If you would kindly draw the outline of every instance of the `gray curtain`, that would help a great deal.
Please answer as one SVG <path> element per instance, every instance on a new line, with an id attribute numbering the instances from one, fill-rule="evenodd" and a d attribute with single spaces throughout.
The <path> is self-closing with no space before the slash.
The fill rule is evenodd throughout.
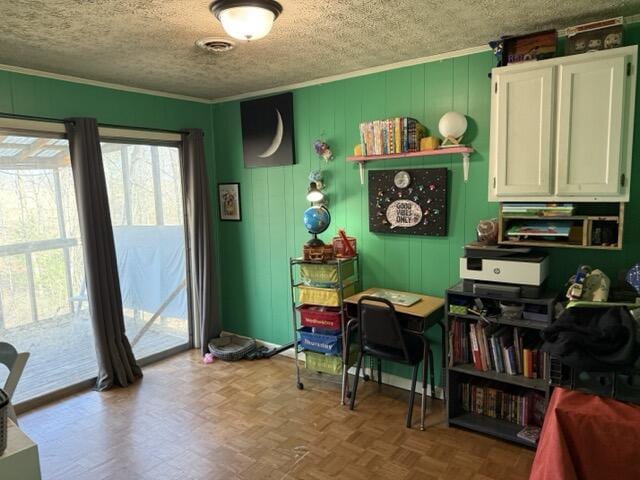
<path id="1" fill-rule="evenodd" d="M 132 383 L 143 374 L 136 362 L 130 344 L 125 334 L 123 310 L 106 183 L 96 120 L 91 118 L 72 118 L 65 121 L 71 155 L 71 160 L 84 256 L 87 292 L 93 327 L 99 370 L 96 389 L 102 391 L 114 386 L 124 387 Z"/>
<path id="2" fill-rule="evenodd" d="M 209 340 L 220 335 L 221 329 L 218 311 L 218 305 L 214 282 L 214 272 L 215 260 L 213 247 L 209 192 L 209 185 L 206 168 L 206 161 L 204 152 L 203 131 L 196 129 L 184 131 L 182 135 L 182 159 L 183 189 L 184 203 L 186 211 L 186 224 L 189 259 L 189 266 L 191 281 L 191 298 L 192 316 L 196 319 L 200 329 L 201 347 L 202 353 L 206 353 Z"/>

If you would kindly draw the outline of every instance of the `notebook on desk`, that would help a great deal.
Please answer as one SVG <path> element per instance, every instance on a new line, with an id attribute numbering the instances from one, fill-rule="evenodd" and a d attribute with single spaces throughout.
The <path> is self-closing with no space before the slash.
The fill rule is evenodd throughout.
<path id="1" fill-rule="evenodd" d="M 420 296 L 414 294 L 385 289 L 377 289 L 369 294 L 371 296 L 384 299 L 389 301 L 393 304 L 405 307 L 409 307 L 417 303 L 421 300 Z"/>

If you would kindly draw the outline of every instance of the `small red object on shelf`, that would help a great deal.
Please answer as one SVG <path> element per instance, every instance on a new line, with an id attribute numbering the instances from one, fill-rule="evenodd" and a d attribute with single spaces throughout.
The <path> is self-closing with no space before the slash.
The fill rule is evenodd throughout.
<path id="1" fill-rule="evenodd" d="M 333 238 L 332 244 L 335 256 L 339 258 L 341 257 L 344 258 L 352 257 L 356 255 L 356 239 L 353 237 L 347 237 L 346 233 L 341 228 L 338 232 L 338 236 Z"/>

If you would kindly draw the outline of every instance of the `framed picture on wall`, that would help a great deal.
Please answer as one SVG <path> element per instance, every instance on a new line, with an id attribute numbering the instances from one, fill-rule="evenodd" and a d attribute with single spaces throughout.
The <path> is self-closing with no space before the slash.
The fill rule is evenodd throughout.
<path id="1" fill-rule="evenodd" d="M 243 152 L 245 168 L 264 167 L 283 165 L 291 165 L 295 163 L 293 120 L 293 94 L 290 92 L 241 102 L 241 121 L 243 145 Z"/>
<path id="2" fill-rule="evenodd" d="M 240 183 L 219 183 L 218 186 L 219 207 L 220 221 L 241 221 L 240 189 Z"/>

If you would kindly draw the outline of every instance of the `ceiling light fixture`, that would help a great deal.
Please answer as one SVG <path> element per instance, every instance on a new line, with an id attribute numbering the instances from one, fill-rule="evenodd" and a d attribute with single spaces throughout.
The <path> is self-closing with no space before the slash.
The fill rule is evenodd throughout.
<path id="1" fill-rule="evenodd" d="M 274 0 L 214 0 L 210 5 L 210 10 L 213 14 L 221 23 L 225 31 L 232 37 L 241 40 L 251 41 L 265 37 L 270 31 L 276 18 L 282 13 L 283 9 L 282 5 Z"/>

